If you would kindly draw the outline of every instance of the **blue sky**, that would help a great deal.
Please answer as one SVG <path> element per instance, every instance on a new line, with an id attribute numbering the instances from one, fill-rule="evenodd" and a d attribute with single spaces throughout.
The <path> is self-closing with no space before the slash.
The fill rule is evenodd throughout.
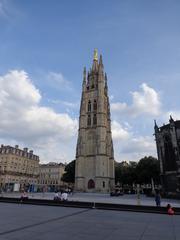
<path id="1" fill-rule="evenodd" d="M 153 136 L 153 120 L 157 119 L 159 125 L 168 122 L 170 113 L 176 119 L 180 118 L 179 100 L 180 78 L 180 2 L 169 0 L 148 1 L 140 0 L 113 0 L 85 1 L 33 0 L 29 1 L 15 0 L 0 0 L 0 108 L 1 112 L 0 121 L 0 139 L 3 144 L 18 144 L 22 147 L 26 146 L 35 150 L 43 162 L 54 161 L 64 161 L 68 162 L 74 158 L 75 152 L 83 67 L 91 68 L 94 47 L 103 55 L 104 66 L 108 76 L 109 93 L 111 101 L 111 107 L 112 129 L 115 148 L 115 156 L 117 161 L 130 160 L 137 160 L 145 155 L 157 156 Z"/>

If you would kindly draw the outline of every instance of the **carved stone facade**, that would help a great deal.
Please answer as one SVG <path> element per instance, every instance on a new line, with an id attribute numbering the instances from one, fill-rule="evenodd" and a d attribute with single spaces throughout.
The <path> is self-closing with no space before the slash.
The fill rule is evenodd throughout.
<path id="1" fill-rule="evenodd" d="M 39 167 L 39 157 L 36 155 L 34 155 L 32 150 L 28 151 L 28 148 L 20 149 L 19 148 L 17 144 L 15 147 L 9 146 L 1 145 L 0 150 L 0 188 L 5 191 L 16 191 L 25 190 L 34 191 L 37 186 L 38 181 Z"/>
<path id="2" fill-rule="evenodd" d="M 75 188 L 77 191 L 96 192 L 109 192 L 114 186 L 114 160 L 113 145 L 111 133 L 110 107 L 108 95 L 107 77 L 104 73 L 102 58 L 102 55 L 98 61 L 97 51 L 95 49 L 93 63 L 92 67 L 86 75 L 86 69 L 84 69 L 82 89 L 82 93 L 80 111 L 79 124 L 79 128 L 77 144 L 76 155 L 75 178 Z"/>
<path id="3" fill-rule="evenodd" d="M 175 122 L 171 116 L 170 117 L 169 124 L 164 125 L 160 127 L 157 126 L 156 121 L 155 124 L 155 137 L 157 149 L 158 157 L 160 164 L 161 182 L 163 187 L 165 191 L 170 192 L 175 192 L 180 191 L 180 120 L 176 121 Z"/>

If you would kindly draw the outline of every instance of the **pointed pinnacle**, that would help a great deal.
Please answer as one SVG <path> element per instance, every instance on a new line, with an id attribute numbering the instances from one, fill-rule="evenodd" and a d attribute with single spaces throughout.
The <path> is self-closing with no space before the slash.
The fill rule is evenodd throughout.
<path id="1" fill-rule="evenodd" d="M 99 65 L 103 65 L 102 56 L 103 55 L 100 55 L 99 64 Z"/>
<path id="2" fill-rule="evenodd" d="M 98 52 L 96 48 L 94 51 L 94 55 L 93 60 L 99 61 L 98 60 Z"/>
<path id="3" fill-rule="evenodd" d="M 85 80 L 86 78 L 86 67 L 84 67 L 83 74 Z"/>

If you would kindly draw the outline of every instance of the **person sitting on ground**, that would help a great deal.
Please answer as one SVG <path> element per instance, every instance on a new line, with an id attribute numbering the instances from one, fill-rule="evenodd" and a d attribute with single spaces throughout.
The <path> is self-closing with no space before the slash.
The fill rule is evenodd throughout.
<path id="1" fill-rule="evenodd" d="M 168 204 L 167 207 L 167 211 L 169 215 L 174 215 L 174 211 L 170 204 Z"/>
<path id="2" fill-rule="evenodd" d="M 68 196 L 67 192 L 63 192 L 61 196 L 61 200 L 63 201 L 67 201 L 68 200 Z"/>
<path id="3" fill-rule="evenodd" d="M 24 191 L 21 195 L 21 200 L 25 200 L 28 199 L 28 195 L 27 192 Z"/>
<path id="4" fill-rule="evenodd" d="M 54 200 L 59 200 L 59 196 L 58 192 L 55 192 L 54 196 Z"/>

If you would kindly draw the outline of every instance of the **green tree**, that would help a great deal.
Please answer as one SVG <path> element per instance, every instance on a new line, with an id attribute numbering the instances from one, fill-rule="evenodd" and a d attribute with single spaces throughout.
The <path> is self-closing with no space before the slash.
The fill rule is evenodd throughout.
<path id="1" fill-rule="evenodd" d="M 115 180 L 116 184 L 118 182 L 122 184 L 127 184 L 131 185 L 134 183 L 151 183 L 151 180 L 153 177 L 154 183 L 159 184 L 160 182 L 160 166 L 159 161 L 155 158 L 151 156 L 147 157 L 146 155 L 144 158 L 140 159 L 141 160 L 137 163 L 138 162 L 128 162 L 130 163 L 125 162 L 115 163 Z"/>
<path id="2" fill-rule="evenodd" d="M 118 182 L 122 184 L 127 184 L 131 185 L 132 183 L 136 182 L 137 177 L 136 176 L 136 169 L 137 163 L 135 162 L 128 162 L 130 163 L 124 162 L 120 162 L 122 163 L 116 163 L 115 166 L 115 180 L 116 184 Z"/>
<path id="3" fill-rule="evenodd" d="M 139 161 L 136 168 L 137 180 L 138 183 L 151 183 L 151 179 L 153 178 L 154 182 L 157 184 L 161 183 L 160 182 L 160 166 L 159 161 L 155 158 L 151 156 L 148 157 L 146 156 Z"/>
<path id="4" fill-rule="evenodd" d="M 62 177 L 61 180 L 68 183 L 74 183 L 75 181 L 75 160 L 72 161 L 68 164 L 67 164 L 65 168 L 65 172 Z"/>

